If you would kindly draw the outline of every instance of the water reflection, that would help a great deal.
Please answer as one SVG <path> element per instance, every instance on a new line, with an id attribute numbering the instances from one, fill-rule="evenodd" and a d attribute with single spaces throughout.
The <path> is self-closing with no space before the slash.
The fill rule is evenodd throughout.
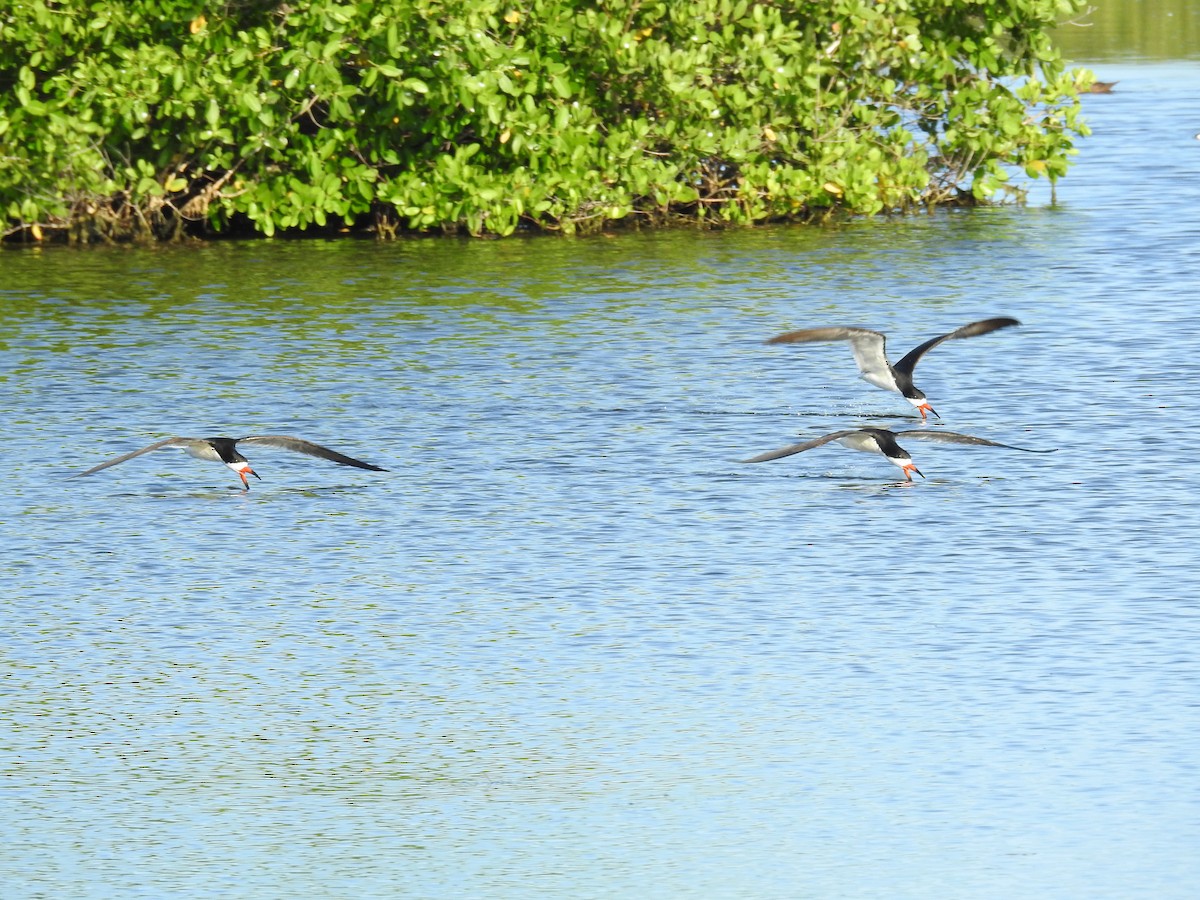
<path id="1" fill-rule="evenodd" d="M 1200 5 L 1194 0 L 1115 0 L 1087 6 L 1086 11 L 1055 31 L 1055 40 L 1069 62 L 1095 68 L 1093 64 L 1125 60 L 1173 60 L 1196 59 L 1200 52 L 1200 28 L 1197 24 Z"/>

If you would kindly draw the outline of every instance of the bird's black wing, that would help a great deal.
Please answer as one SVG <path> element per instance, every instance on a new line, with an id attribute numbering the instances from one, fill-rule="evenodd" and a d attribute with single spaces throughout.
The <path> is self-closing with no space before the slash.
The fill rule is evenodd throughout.
<path id="1" fill-rule="evenodd" d="M 91 475 L 134 458 L 153 451 L 169 447 L 185 447 L 192 443 L 195 439 L 183 437 L 168 437 L 143 448 L 127 453 L 97 465 L 83 472 L 77 473 L 69 477 L 82 477 Z"/>
<path id="2" fill-rule="evenodd" d="M 802 452 L 859 432 L 859 429 L 850 429 L 836 432 L 808 441 L 791 445 L 780 449 L 763 453 L 752 458 L 740 461 L 744 463 L 755 463 L 769 461 L 782 458 Z"/>
<path id="3" fill-rule="evenodd" d="M 939 429 L 916 429 L 897 433 L 900 437 L 932 442 L 960 444 L 965 445 L 991 446 L 1028 452 L 1042 453 L 1055 452 L 1059 448 L 1044 449 L 1040 450 L 1020 447 L 1001 443 L 982 438 Z"/>
<path id="4" fill-rule="evenodd" d="M 358 460 L 307 440 L 295 437 L 276 435 L 256 435 L 241 438 L 236 442 L 286 450 L 330 461 L 340 465 L 349 466 L 374 471 L 388 471 L 384 468 Z"/>
<path id="5" fill-rule="evenodd" d="M 1002 328 L 1020 325 L 1020 321 L 1010 317 L 997 317 L 968 324 L 953 331 L 928 340 L 907 353 L 894 367 L 898 371 L 902 372 L 911 377 L 916 364 L 930 349 L 945 341 L 983 335 Z"/>

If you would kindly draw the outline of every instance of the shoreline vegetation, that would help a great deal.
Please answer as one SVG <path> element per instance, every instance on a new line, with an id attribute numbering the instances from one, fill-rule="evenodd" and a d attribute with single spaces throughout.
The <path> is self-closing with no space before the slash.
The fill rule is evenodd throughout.
<path id="1" fill-rule="evenodd" d="M 922 210 L 1022 196 L 1007 180 L 1010 170 L 1055 180 L 1065 173 L 1075 138 L 1087 134 L 1077 95 L 1091 85 L 1091 72 L 1066 70 L 1049 33 L 1083 6 L 1078 0 L 782 0 L 772 3 L 726 0 L 321 0 L 308 4 L 235 0 L 209 5 L 170 0 L 101 4 L 83 0 L 18 0 L 0 13 L 0 236 L 6 243 L 168 241 L 192 237 L 369 234 L 382 238 L 428 233 L 504 236 L 519 232 L 586 233 L 618 228 L 690 224 L 713 227 Z"/>

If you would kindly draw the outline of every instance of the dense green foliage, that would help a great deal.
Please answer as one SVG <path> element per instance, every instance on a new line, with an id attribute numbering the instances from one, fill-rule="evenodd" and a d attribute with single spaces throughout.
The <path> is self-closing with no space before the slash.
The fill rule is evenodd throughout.
<path id="1" fill-rule="evenodd" d="M 1076 91 L 1087 73 L 1065 73 L 1046 33 L 1076 0 L 695 0 L 317 0 L 311 3 L 171 0 L 13 0 L 0 10 L 0 203 L 8 236 L 60 233 L 82 241 L 247 225 L 267 235 L 286 229 L 373 227 L 385 235 L 404 229 L 508 234 L 525 225 L 576 232 L 615 221 L 660 222 L 680 218 L 727 224 L 810 216 L 831 209 L 873 213 L 991 195 L 1006 179 L 1006 166 L 1056 178 L 1065 171 L 1073 135 L 1083 134 Z"/>

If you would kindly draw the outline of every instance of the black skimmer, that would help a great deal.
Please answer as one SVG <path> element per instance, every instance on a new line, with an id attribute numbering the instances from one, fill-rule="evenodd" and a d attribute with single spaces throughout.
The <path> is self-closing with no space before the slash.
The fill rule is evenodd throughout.
<path id="1" fill-rule="evenodd" d="M 337 464 L 375 471 L 388 471 L 383 468 L 344 455 L 328 448 L 300 438 L 275 435 L 256 435 L 235 439 L 224 437 L 195 438 L 181 437 L 168 437 L 141 449 L 118 456 L 71 477 L 88 476 L 153 451 L 169 448 L 181 448 L 191 457 L 223 463 L 239 475 L 247 491 L 249 487 L 247 473 L 262 479 L 250 466 L 248 460 L 237 449 L 237 444 L 248 444 L 286 450 L 331 461 Z"/>
<path id="2" fill-rule="evenodd" d="M 906 481 L 911 481 L 912 473 L 923 475 L 913 462 L 910 454 L 897 444 L 897 437 L 945 443 L 998 447 L 1026 452 L 1047 453 L 1055 450 L 1033 450 L 1000 443 L 977 437 L 938 429 L 915 429 L 897 433 L 886 429 L 874 427 L 865 427 L 837 431 L 818 438 L 764 453 L 742 462 L 747 463 L 758 463 L 787 457 L 835 441 L 850 449 L 881 454 L 904 472 Z"/>
<path id="3" fill-rule="evenodd" d="M 779 335 L 768 340 L 767 344 L 822 342 L 848 340 L 863 379 L 879 388 L 900 393 L 920 412 L 923 423 L 928 412 L 940 417 L 928 402 L 926 395 L 913 384 L 913 370 L 920 359 L 930 350 L 944 341 L 982 335 L 1002 328 L 1020 325 L 1018 319 L 1007 317 L 998 317 L 971 323 L 946 334 L 927 340 L 909 352 L 895 365 L 890 364 L 885 352 L 886 336 L 882 333 L 858 327 L 829 327 L 798 330 Z"/>

